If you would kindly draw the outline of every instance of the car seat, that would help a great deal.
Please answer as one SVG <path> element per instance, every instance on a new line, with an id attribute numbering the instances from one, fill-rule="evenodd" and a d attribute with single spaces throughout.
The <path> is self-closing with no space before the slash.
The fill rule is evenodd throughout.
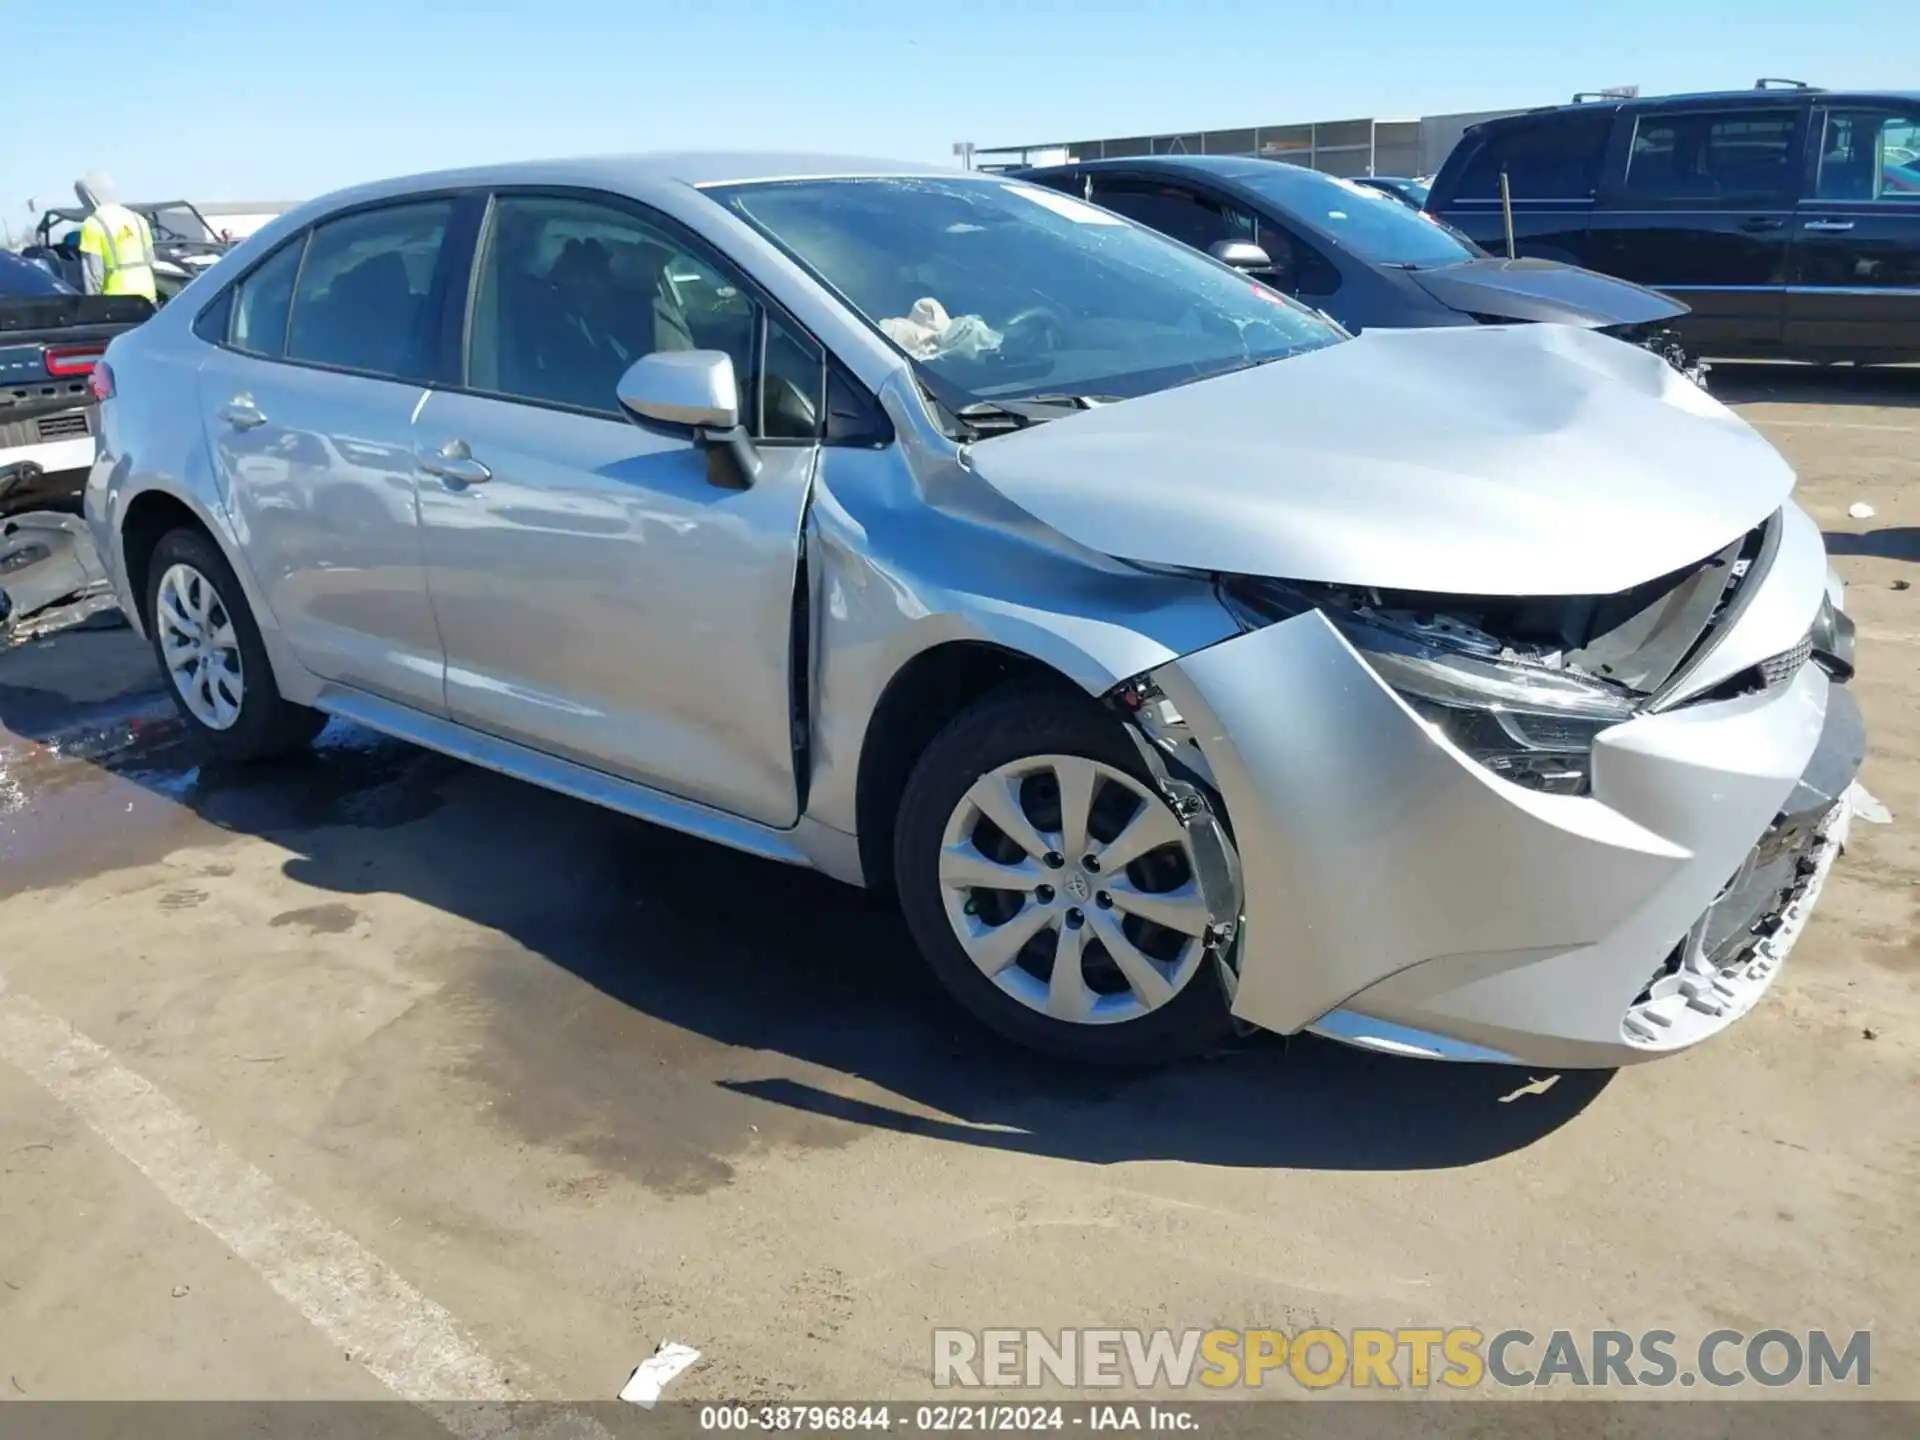
<path id="1" fill-rule="evenodd" d="M 288 354 L 375 373 L 412 376 L 421 370 L 417 351 L 421 298 L 414 293 L 404 259 L 391 250 L 371 255 L 337 276 L 322 294 L 295 306 Z"/>

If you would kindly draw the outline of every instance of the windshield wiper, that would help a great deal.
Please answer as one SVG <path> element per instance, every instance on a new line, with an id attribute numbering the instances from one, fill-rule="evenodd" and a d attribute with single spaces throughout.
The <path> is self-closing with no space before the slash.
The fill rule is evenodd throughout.
<path id="1" fill-rule="evenodd" d="M 1286 359 L 1297 353 L 1295 349 L 1289 349 L 1278 354 L 1249 358 L 1199 374 L 1178 382 L 1179 386 L 1191 385 Z"/>
<path id="2" fill-rule="evenodd" d="M 951 413 L 977 435 L 986 435 L 1027 428 L 1032 425 L 1107 403 L 1112 403 L 1119 397 L 1078 395 L 1059 393 L 1044 393 L 997 401 L 976 401 L 959 407 Z"/>

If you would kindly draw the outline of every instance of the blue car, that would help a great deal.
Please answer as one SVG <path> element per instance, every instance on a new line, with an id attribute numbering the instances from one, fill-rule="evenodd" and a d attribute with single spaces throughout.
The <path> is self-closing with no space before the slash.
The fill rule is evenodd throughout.
<path id="1" fill-rule="evenodd" d="M 1154 156 L 1073 163 L 1018 172 L 1020 177 L 1091 202 L 1209 253 L 1330 316 L 1349 331 L 1547 322 L 1598 330 L 1652 349 L 1699 384 L 1704 369 L 1674 338 L 1673 323 L 1687 308 L 1666 295 L 1576 266 L 1542 259 L 1496 257 L 1454 228 L 1364 183 L 1257 156 Z"/>

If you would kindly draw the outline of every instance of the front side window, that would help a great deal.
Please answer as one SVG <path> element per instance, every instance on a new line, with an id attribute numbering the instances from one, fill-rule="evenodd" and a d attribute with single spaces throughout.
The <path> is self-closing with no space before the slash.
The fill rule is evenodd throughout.
<path id="1" fill-rule="evenodd" d="M 1778 109 L 1661 113 L 1640 116 L 1636 122 L 1625 178 L 1625 191 L 1631 198 L 1658 201 L 1785 200 L 1794 197 L 1800 161 L 1798 112 Z"/>
<path id="2" fill-rule="evenodd" d="M 788 333 L 719 265 L 674 234 L 621 208 L 571 196 L 505 196 L 497 200 L 476 283 L 468 348 L 468 384 L 482 392 L 618 416 L 617 383 L 635 360 L 660 351 L 717 350 L 732 357 L 744 423 L 768 438 L 801 438 L 815 434 L 823 403 L 824 357 L 810 339 Z"/>
<path id="3" fill-rule="evenodd" d="M 1071 197 L 1030 184 L 985 177 L 916 176 L 778 181 L 712 187 L 706 192 L 775 242 L 908 357 L 930 389 L 948 405 L 1051 393 L 1124 397 L 1338 342 L 1345 332 L 1263 286 L 1174 241 Z"/>
<path id="4" fill-rule="evenodd" d="M 285 351 L 291 303 L 305 245 L 305 236 L 284 245 L 245 277 L 236 287 L 228 341 L 234 348 L 257 356 L 280 358 Z"/>
<path id="5" fill-rule="evenodd" d="M 1177 185 L 1151 181 L 1127 181 L 1103 183 L 1095 180 L 1093 202 L 1202 251 L 1221 241 L 1255 241 L 1252 216 L 1230 206 L 1213 201 Z"/>
<path id="6" fill-rule="evenodd" d="M 1507 173 L 1509 193 L 1513 201 L 1587 199 L 1595 195 L 1615 114 L 1610 109 L 1594 113 L 1568 112 L 1527 125 L 1497 130 L 1471 158 L 1457 188 L 1455 199 L 1499 199 L 1501 171 Z"/>
<path id="7" fill-rule="evenodd" d="M 1920 205 L 1920 119 L 1908 114 L 1862 109 L 1828 111 L 1823 116 L 1822 143 L 1816 194 L 1819 199 Z"/>
<path id="8" fill-rule="evenodd" d="M 425 379 L 431 371 L 434 325 L 428 312 L 433 280 L 454 203 L 448 199 L 383 207 L 323 223 L 313 231 L 297 284 L 287 336 L 286 358 L 410 380 Z"/>

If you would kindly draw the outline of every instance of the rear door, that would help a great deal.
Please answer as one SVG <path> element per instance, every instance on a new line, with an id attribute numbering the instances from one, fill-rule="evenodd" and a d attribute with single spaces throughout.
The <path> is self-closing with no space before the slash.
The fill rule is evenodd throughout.
<path id="1" fill-rule="evenodd" d="M 1789 246 L 1803 171 L 1802 148 L 1808 111 L 1804 99 L 1747 102 L 1719 101 L 1630 112 L 1614 140 L 1601 206 L 1592 217 L 1590 267 L 1672 294 L 1693 311 L 1677 325 L 1691 344 L 1709 355 L 1762 356 L 1779 351 L 1783 338 Z"/>
<path id="2" fill-rule="evenodd" d="M 457 202 L 444 198 L 386 205 L 337 217 L 286 243 L 252 271 L 220 305 L 215 350 L 201 371 L 199 385 L 206 429 L 247 564 L 296 657 L 319 677 L 435 713 L 444 712 L 443 654 L 426 587 L 415 493 L 412 421 L 432 369 L 445 276 L 442 264 Z"/>
<path id="3" fill-rule="evenodd" d="M 1813 184 L 1795 217 L 1791 274 L 1787 298 L 1786 344 L 1793 353 L 1840 358 L 1910 356 L 1920 352 L 1920 104 L 1838 104 L 1813 108 Z"/>

